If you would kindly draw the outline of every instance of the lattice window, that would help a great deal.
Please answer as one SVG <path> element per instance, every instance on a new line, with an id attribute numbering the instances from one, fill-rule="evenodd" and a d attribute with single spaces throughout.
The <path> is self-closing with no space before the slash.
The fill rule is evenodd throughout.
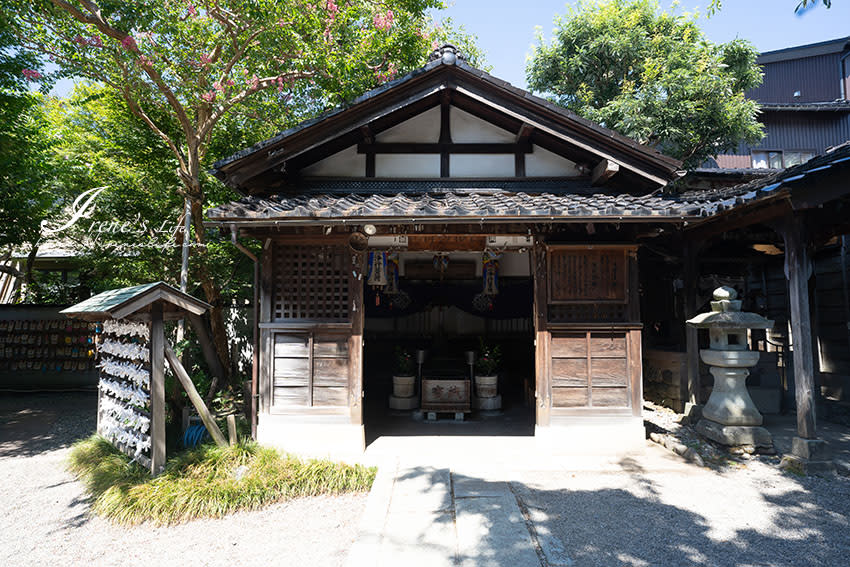
<path id="1" fill-rule="evenodd" d="M 598 304 L 571 304 L 549 305 L 549 321 L 555 323 L 588 322 L 624 322 L 628 321 L 628 304 L 623 304 L 600 303 Z"/>
<path id="2" fill-rule="evenodd" d="M 346 248 L 337 246 L 278 246 L 275 251 L 273 314 L 275 320 L 299 319 L 318 320 L 347 320 L 349 316 L 349 289 L 350 257 Z"/>

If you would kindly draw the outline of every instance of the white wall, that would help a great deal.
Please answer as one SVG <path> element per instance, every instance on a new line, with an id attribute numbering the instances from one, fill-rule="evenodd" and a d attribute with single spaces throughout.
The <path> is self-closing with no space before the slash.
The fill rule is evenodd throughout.
<path id="1" fill-rule="evenodd" d="M 439 106 L 422 113 L 376 135 L 375 140 L 380 143 L 437 143 L 439 140 L 441 116 L 441 110 Z"/>
<path id="2" fill-rule="evenodd" d="M 376 154 L 376 177 L 393 178 L 440 178 L 440 156 L 435 154 Z M 451 154 L 450 159 L 450 176 L 458 178 L 486 178 L 513 177 L 515 173 L 515 159 L 513 154 L 486 155 L 480 154 Z M 435 143 L 439 141 L 440 125 L 440 107 L 434 107 L 375 136 L 378 143 Z M 451 136 L 454 143 L 512 143 L 515 139 L 515 134 L 491 124 L 457 108 L 451 107 Z M 357 153 L 357 146 L 351 146 L 303 169 L 302 174 L 307 177 L 356 177 L 361 178 L 365 176 L 365 155 Z M 580 175 L 573 162 L 535 145 L 532 153 L 526 155 L 526 176 L 531 177 L 571 177 Z"/>
<path id="3" fill-rule="evenodd" d="M 533 145 L 533 152 L 525 155 L 526 165 L 526 176 L 531 177 L 570 177 L 579 176 L 580 172 L 576 168 L 575 163 L 554 153 L 544 149 L 539 146 Z"/>
<path id="4" fill-rule="evenodd" d="M 309 177 L 365 177 L 365 155 L 357 153 L 357 146 L 352 146 L 302 169 L 302 175 Z"/>

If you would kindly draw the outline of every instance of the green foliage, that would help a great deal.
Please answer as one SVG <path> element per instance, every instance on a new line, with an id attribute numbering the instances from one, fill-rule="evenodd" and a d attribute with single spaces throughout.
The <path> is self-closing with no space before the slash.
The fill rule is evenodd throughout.
<path id="1" fill-rule="evenodd" d="M 222 447 L 207 445 L 179 454 L 168 461 L 164 473 L 152 479 L 147 471 L 122 454 L 103 438 L 95 435 L 74 445 L 69 458 L 68 468 L 82 479 L 92 499 L 92 511 L 119 524 L 136 524 L 147 522 L 158 525 L 168 525 L 206 517 L 217 518 L 241 510 L 254 510 L 275 502 L 299 497 L 367 491 L 375 479 L 376 469 L 357 465 L 353 466 L 322 460 L 303 461 L 251 442 L 242 442 L 234 446 Z"/>
<path id="2" fill-rule="evenodd" d="M 409 350 L 400 346 L 396 346 L 395 349 L 396 375 L 403 376 L 409 376 L 415 374 L 416 365 L 414 357 Z"/>
<path id="3" fill-rule="evenodd" d="M 492 344 L 485 342 L 483 338 L 479 337 L 479 348 L 478 357 L 475 364 L 481 376 L 489 376 L 493 375 L 498 371 L 501 361 L 502 353 L 499 345 Z"/>
<path id="4" fill-rule="evenodd" d="M 555 39 L 548 45 L 540 34 L 527 70 L 529 85 L 533 90 L 550 94 L 554 101 L 583 116 L 682 160 L 688 168 L 699 166 L 706 158 L 734 148 L 741 142 L 757 143 L 763 135 L 757 116 L 757 103 L 744 97 L 744 92 L 761 83 L 761 73 L 755 62 L 757 52 L 750 43 L 739 39 L 719 45 L 707 41 L 696 23 L 696 16 L 662 12 L 657 0 L 582 0 L 564 16 L 557 17 Z"/>

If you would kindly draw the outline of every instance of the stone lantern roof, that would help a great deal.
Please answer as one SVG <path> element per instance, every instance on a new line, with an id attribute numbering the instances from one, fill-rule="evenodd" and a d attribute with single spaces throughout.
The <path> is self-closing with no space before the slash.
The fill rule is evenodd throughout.
<path id="1" fill-rule="evenodd" d="M 771 329 L 775 322 L 755 313 L 741 311 L 741 301 L 737 299 L 737 291 L 730 287 L 724 286 L 715 290 L 713 295 L 714 301 L 711 302 L 712 311 L 699 314 L 686 322 L 695 328 L 709 328 L 729 330 L 736 329 Z"/>

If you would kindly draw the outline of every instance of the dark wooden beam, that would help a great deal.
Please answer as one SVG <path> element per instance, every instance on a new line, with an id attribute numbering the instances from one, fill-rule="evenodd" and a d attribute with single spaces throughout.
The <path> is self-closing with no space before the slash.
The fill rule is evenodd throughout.
<path id="1" fill-rule="evenodd" d="M 592 186 L 598 186 L 603 185 L 610 179 L 619 172 L 620 168 L 618 164 L 605 159 L 603 159 L 596 165 L 592 171 L 591 176 Z"/>
<path id="2" fill-rule="evenodd" d="M 518 133 L 517 134 L 515 142 L 518 144 L 529 143 L 529 142 L 534 131 L 534 127 L 526 123 L 523 123 Z"/>
<path id="3" fill-rule="evenodd" d="M 686 238 L 697 241 L 706 240 L 714 236 L 758 224 L 769 224 L 781 219 L 791 211 L 790 205 L 785 195 L 781 195 L 776 198 L 767 199 L 751 205 L 738 207 L 712 216 L 703 221 L 697 221 L 686 227 L 685 232 Z"/>
<path id="4" fill-rule="evenodd" d="M 528 143 L 523 144 L 507 143 L 414 143 L 399 142 L 395 143 L 376 143 L 372 144 L 362 143 L 357 144 L 358 153 L 393 154 L 502 154 L 532 153 L 532 146 Z"/>
<path id="5" fill-rule="evenodd" d="M 448 91 L 444 91 L 441 95 L 441 122 L 439 142 L 440 148 L 440 160 L 441 178 L 448 178 L 450 175 L 450 152 L 446 149 L 452 143 L 451 134 L 451 95 Z"/>

